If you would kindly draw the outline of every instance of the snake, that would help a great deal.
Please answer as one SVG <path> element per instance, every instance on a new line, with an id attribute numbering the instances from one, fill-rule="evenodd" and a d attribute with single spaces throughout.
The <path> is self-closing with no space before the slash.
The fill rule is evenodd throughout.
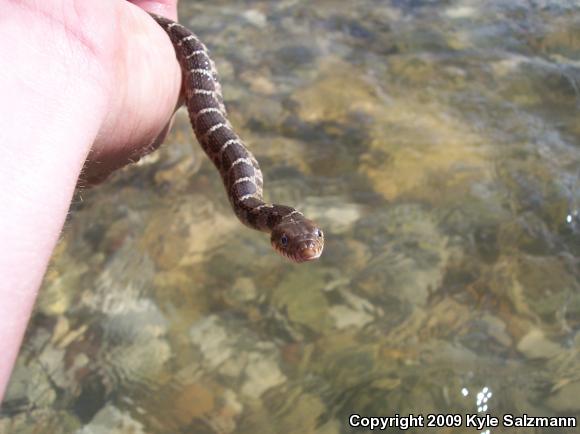
<path id="1" fill-rule="evenodd" d="M 324 233 L 317 223 L 305 217 L 303 213 L 290 206 L 268 203 L 263 200 L 263 176 L 257 160 L 234 130 L 228 119 L 221 88 L 216 67 L 205 44 L 190 30 L 177 22 L 155 14 L 149 13 L 152 17 L 166 32 L 174 48 L 182 73 L 182 92 L 194 133 L 199 143 L 220 174 L 231 206 L 236 216 L 242 223 L 250 228 L 270 234 L 271 244 L 275 251 L 294 262 L 301 263 L 318 259 L 324 247 Z"/>

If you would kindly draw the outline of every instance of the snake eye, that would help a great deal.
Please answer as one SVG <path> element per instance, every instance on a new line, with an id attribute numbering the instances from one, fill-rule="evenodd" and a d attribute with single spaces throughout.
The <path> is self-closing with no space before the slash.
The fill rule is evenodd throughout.
<path id="1" fill-rule="evenodd" d="M 284 234 L 283 234 L 280 239 L 280 241 L 282 245 L 283 246 L 287 246 L 288 242 L 288 237 Z"/>
<path id="2" fill-rule="evenodd" d="M 317 230 L 317 235 L 320 239 L 321 238 L 323 237 L 323 233 L 322 230 L 318 229 Z"/>

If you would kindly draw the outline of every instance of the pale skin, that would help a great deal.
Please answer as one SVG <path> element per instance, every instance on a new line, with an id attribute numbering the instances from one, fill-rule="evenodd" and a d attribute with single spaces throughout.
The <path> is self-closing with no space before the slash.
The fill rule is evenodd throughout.
<path id="1" fill-rule="evenodd" d="M 0 148 L 0 402 L 3 396 L 40 285 L 52 252 L 59 238 L 75 187 L 79 181 L 83 184 L 100 182 L 111 172 L 155 148 L 162 140 L 179 98 L 181 75 L 174 51 L 165 33 L 143 10 L 176 19 L 176 0 L 140 1 L 112 0 L 0 0 Z"/>

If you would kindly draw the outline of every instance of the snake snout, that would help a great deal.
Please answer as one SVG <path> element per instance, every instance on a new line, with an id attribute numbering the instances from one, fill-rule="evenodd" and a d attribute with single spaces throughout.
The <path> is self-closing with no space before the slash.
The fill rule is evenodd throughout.
<path id="1" fill-rule="evenodd" d="M 305 240 L 300 243 L 298 250 L 298 254 L 301 261 L 308 261 L 317 259 L 320 256 L 321 252 L 320 244 L 314 240 Z"/>

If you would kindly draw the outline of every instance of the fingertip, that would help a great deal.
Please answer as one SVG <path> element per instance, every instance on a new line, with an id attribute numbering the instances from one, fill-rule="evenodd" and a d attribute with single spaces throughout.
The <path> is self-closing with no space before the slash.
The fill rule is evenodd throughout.
<path id="1" fill-rule="evenodd" d="M 131 0 L 131 4 L 132 3 L 148 12 L 154 13 L 173 20 L 177 20 L 177 0 Z"/>

